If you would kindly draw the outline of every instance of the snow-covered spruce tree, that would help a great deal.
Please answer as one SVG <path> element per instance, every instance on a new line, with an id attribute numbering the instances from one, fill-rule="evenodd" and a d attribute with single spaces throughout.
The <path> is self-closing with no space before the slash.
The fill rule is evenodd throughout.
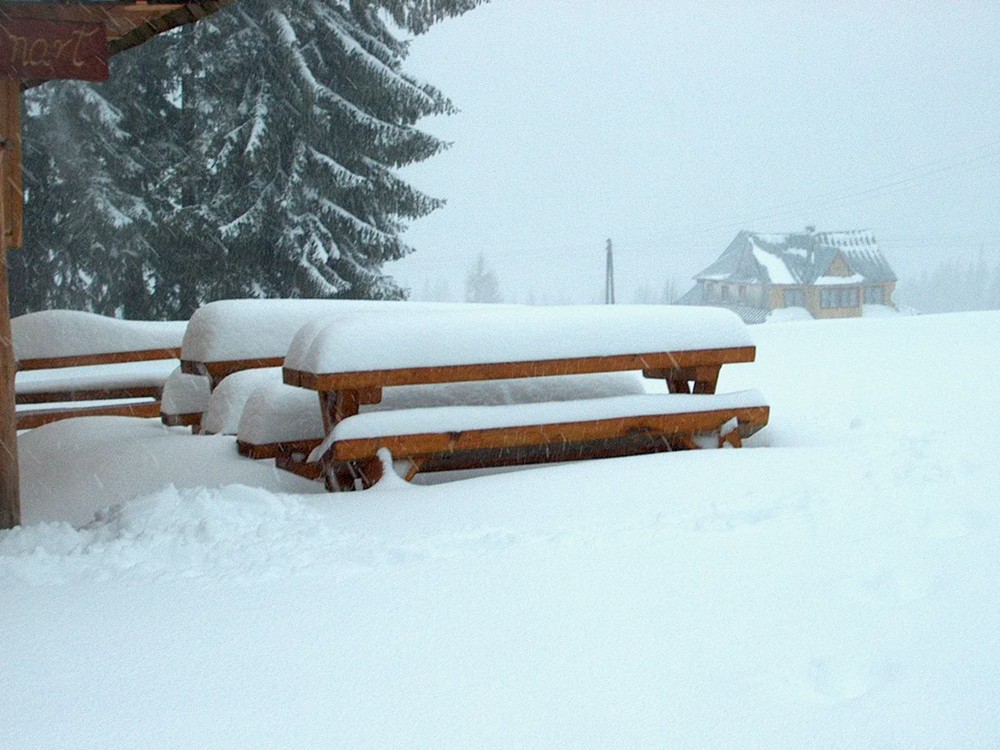
<path id="1" fill-rule="evenodd" d="M 136 318 L 148 313 L 145 278 L 151 271 L 151 248 L 142 232 L 151 215 L 142 195 L 141 175 L 146 170 L 140 155 L 129 148 L 129 134 L 123 127 L 123 114 L 103 96 L 101 90 L 78 82 L 68 82 L 29 90 L 26 96 L 27 125 L 23 156 L 25 193 L 26 248 L 11 253 L 11 301 L 14 314 L 55 307 L 67 307 Z"/>
<path id="2" fill-rule="evenodd" d="M 357 298 L 401 298 L 404 292 L 381 271 L 382 265 L 411 251 L 399 237 L 407 221 L 426 215 L 442 203 L 417 191 L 395 176 L 394 168 L 427 159 L 446 145 L 412 126 L 423 116 L 448 112 L 452 106 L 436 88 L 415 81 L 400 70 L 407 46 L 395 37 L 382 11 L 386 11 L 412 31 L 421 32 L 441 16 L 466 10 L 474 2 L 375 2 L 242 0 L 229 14 L 218 18 L 223 46 L 223 70 L 213 73 L 229 102 L 222 125 L 201 130 L 209 136 L 200 147 L 213 180 L 206 204 L 227 249 L 225 295 L 337 296 Z M 242 51 L 255 49 L 251 65 Z"/>

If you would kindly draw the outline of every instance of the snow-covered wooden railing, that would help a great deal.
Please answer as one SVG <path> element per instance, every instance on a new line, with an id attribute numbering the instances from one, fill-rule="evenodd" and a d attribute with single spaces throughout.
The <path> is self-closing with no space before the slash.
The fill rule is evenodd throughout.
<path id="1" fill-rule="evenodd" d="M 54 310 L 27 314 L 12 320 L 12 338 L 18 373 L 15 385 L 18 429 L 27 429 L 69 417 L 105 415 L 155 417 L 160 412 L 159 400 L 167 377 L 178 364 L 181 342 L 186 324 L 182 322 L 125 321 L 77 311 Z"/>
<path id="2" fill-rule="evenodd" d="M 384 470 L 376 449 L 386 446 L 414 472 L 643 453 L 696 447 L 704 434 L 714 432 L 716 439 L 736 444 L 768 423 L 769 409 L 758 391 L 713 397 L 723 364 L 754 361 L 755 349 L 744 324 L 734 314 L 721 309 L 638 306 L 590 307 L 551 308 L 465 309 L 461 311 L 412 311 L 406 315 L 350 313 L 303 327 L 292 343 L 284 363 L 284 382 L 318 392 L 327 439 L 305 461 L 290 455 L 279 456 L 279 466 L 313 476 L 319 466 L 331 490 L 370 485 Z M 385 387 L 574 375 L 639 370 L 647 377 L 665 380 L 671 393 L 535 405 L 512 404 L 482 407 L 444 407 L 361 414 L 362 405 L 380 403 Z"/>

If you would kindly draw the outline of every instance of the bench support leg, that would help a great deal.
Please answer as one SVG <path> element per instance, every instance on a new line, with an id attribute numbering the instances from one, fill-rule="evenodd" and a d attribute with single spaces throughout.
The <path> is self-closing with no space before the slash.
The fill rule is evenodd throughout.
<path id="1" fill-rule="evenodd" d="M 357 489 L 369 489 L 381 479 L 383 474 L 383 467 L 381 459 L 377 456 L 360 461 L 344 461 L 332 463 L 324 473 L 327 491 L 336 492 L 351 491 Z"/>

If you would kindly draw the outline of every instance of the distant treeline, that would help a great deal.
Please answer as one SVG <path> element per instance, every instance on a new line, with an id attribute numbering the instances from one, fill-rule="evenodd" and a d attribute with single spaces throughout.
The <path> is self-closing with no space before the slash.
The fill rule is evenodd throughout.
<path id="1" fill-rule="evenodd" d="M 924 313 L 936 313 L 1000 309 L 1000 259 L 983 251 L 971 258 L 949 260 L 941 263 L 935 268 L 923 272 L 914 278 L 905 278 L 900 280 L 896 296 L 897 303 L 910 307 Z"/>

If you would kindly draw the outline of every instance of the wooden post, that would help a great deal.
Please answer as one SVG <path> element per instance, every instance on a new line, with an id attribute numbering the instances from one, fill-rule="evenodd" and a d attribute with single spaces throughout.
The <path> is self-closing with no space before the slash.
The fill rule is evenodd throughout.
<path id="1" fill-rule="evenodd" d="M 20 524 L 19 468 L 18 463 L 14 383 L 16 368 L 12 343 L 7 265 L 7 251 L 22 244 L 22 211 L 23 205 L 21 177 L 20 81 L 0 79 L 0 528 L 11 528 Z"/>

